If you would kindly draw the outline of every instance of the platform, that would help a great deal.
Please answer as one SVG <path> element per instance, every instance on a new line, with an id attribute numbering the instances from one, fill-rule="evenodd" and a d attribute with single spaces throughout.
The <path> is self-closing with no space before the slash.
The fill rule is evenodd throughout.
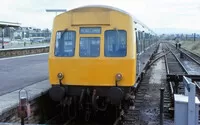
<path id="1" fill-rule="evenodd" d="M 0 117 L 9 110 L 13 108 L 16 108 L 17 104 L 18 106 L 19 100 L 19 90 L 15 90 L 17 91 L 14 91 L 10 93 L 0 96 Z M 49 81 L 48 80 L 44 80 L 44 81 L 39 82 L 29 86 L 28 86 L 23 89 L 27 90 L 28 94 L 29 101 L 30 100 L 32 100 L 38 97 L 43 93 L 47 92 L 47 91 L 50 87 Z M 1 125 L 1 122 L 0 124 Z"/>

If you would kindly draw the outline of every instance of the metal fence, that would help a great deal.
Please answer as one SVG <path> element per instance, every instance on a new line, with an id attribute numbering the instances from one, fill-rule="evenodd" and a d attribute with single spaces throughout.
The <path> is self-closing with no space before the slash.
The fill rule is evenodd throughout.
<path id="1" fill-rule="evenodd" d="M 5 42 L 4 45 L 4 49 L 19 48 L 31 47 L 44 46 L 49 46 L 49 42 L 37 42 L 23 41 L 13 41 L 11 42 Z M 0 49 L 2 49 L 2 43 L 0 43 Z"/>

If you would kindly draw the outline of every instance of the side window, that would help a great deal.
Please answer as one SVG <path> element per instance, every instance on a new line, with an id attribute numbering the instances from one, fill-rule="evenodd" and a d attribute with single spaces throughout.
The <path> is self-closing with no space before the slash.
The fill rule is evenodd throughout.
<path id="1" fill-rule="evenodd" d="M 150 33 L 149 37 L 150 41 L 150 46 L 152 43 L 152 35 Z"/>
<path id="2" fill-rule="evenodd" d="M 149 47 L 150 42 L 149 39 L 149 33 L 147 33 L 147 46 Z"/>
<path id="3" fill-rule="evenodd" d="M 79 56 L 82 57 L 98 57 L 100 54 L 100 37 L 80 37 L 80 43 Z"/>
<path id="4" fill-rule="evenodd" d="M 139 30 L 138 35 L 139 40 L 141 40 L 141 32 Z"/>
<path id="5" fill-rule="evenodd" d="M 145 45 L 144 32 L 142 30 L 141 35 L 142 40 L 141 42 L 142 46 L 141 44 L 141 50 L 144 51 L 145 49 Z"/>
<path id="6" fill-rule="evenodd" d="M 137 53 L 139 53 L 139 32 L 138 31 L 134 32 L 136 33 L 136 48 L 137 46 L 136 50 L 137 48 Z"/>
<path id="7" fill-rule="evenodd" d="M 142 48 L 142 44 L 141 33 L 139 30 L 138 34 L 139 32 L 139 52 L 143 51 L 142 50 L 141 46 Z"/>
<path id="8" fill-rule="evenodd" d="M 127 34 L 125 30 L 107 30 L 106 32 L 105 30 L 105 34 L 104 49 L 104 53 L 106 57 L 122 57 L 126 56 L 127 52 Z"/>
<path id="9" fill-rule="evenodd" d="M 136 37 L 136 40 L 139 40 L 138 33 L 138 31 L 135 31 L 136 36 L 135 34 Z"/>
<path id="10" fill-rule="evenodd" d="M 147 38 L 147 33 L 144 34 L 145 40 L 145 50 L 147 47 L 147 41 L 148 43 Z"/>
<path id="11" fill-rule="evenodd" d="M 74 56 L 75 52 L 75 44 L 76 32 L 74 31 L 58 31 L 56 34 L 56 41 L 55 52 L 55 56 L 62 57 L 70 57 Z"/>
<path id="12" fill-rule="evenodd" d="M 140 32 L 141 36 L 141 40 L 143 40 L 143 32 Z"/>

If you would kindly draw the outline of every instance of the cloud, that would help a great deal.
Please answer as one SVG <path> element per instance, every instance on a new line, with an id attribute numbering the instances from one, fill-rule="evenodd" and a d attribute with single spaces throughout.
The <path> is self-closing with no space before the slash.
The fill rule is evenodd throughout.
<path id="1" fill-rule="evenodd" d="M 31 26 L 43 28 L 47 27 L 51 29 L 54 16 L 55 18 L 55 13 L 46 13 L 44 9 L 56 9 L 60 8 L 70 10 L 70 9 L 85 5 L 90 5 L 97 4 L 114 6 L 125 10 L 131 13 L 141 21 L 151 28 L 184 28 L 196 30 L 196 29 L 200 29 L 200 24 L 199 26 L 200 18 L 199 14 L 200 12 L 200 1 L 198 0 L 140 0 L 59 0 L 55 1 L 47 0 L 6 0 L 1 3 L 0 14 L 0 20 L 6 21 L 19 22 L 23 24 L 21 25 L 27 26 Z"/>

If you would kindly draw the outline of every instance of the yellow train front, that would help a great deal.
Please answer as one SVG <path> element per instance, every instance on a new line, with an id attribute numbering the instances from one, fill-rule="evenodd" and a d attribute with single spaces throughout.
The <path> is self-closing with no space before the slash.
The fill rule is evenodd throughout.
<path id="1" fill-rule="evenodd" d="M 130 87 L 134 86 L 137 77 L 136 72 L 137 63 L 136 30 L 134 20 L 128 13 L 114 8 L 102 6 L 87 6 L 74 9 L 59 15 L 54 18 L 53 30 L 51 39 L 49 57 L 49 77 L 52 87 L 49 92 L 51 98 L 56 101 L 60 101 L 71 98 L 71 99 L 76 98 L 78 103 L 84 103 L 86 102 L 90 104 L 97 110 L 103 110 L 105 105 L 110 104 L 119 105 L 129 91 Z"/>

